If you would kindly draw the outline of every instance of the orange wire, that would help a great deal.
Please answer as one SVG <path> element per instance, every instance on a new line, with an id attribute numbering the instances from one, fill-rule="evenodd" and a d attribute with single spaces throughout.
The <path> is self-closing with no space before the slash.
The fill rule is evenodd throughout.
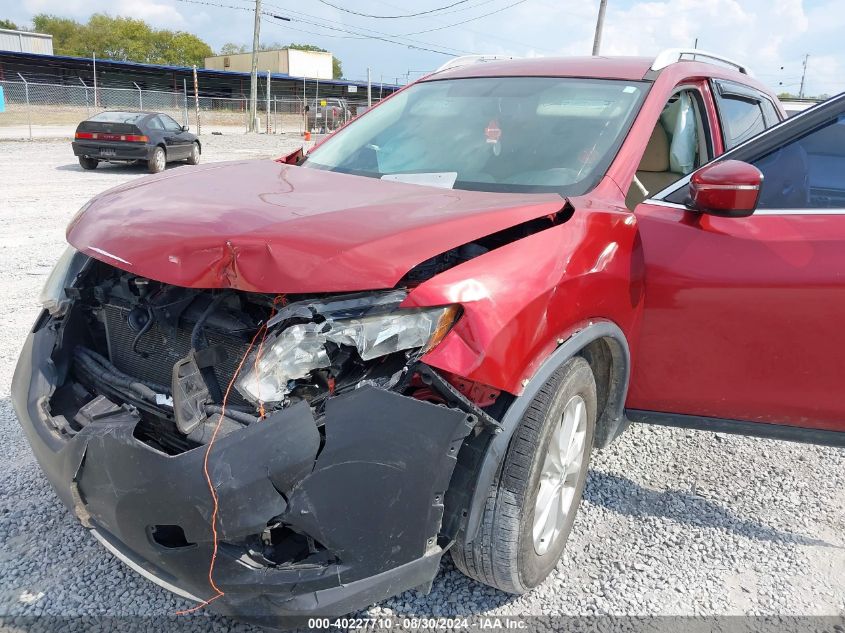
<path id="1" fill-rule="evenodd" d="M 257 349 L 254 364 L 254 372 L 257 377 L 259 370 L 259 363 L 263 352 L 267 334 L 267 329 L 265 324 L 264 329 L 264 333 Z M 272 304 L 271 311 L 268 321 L 274 317 L 276 313 L 276 306 L 280 305 L 284 306 L 287 302 L 285 295 L 277 295 L 274 299 Z M 260 397 L 260 382 L 256 381 L 256 398 L 259 403 L 259 419 L 263 420 L 266 416 L 266 412 L 264 407 L 264 403 Z"/>
<path id="2" fill-rule="evenodd" d="M 177 611 L 175 615 L 186 615 L 199 610 L 226 594 L 216 584 L 213 576 L 218 552 L 218 542 L 217 521 L 219 510 L 219 500 L 208 469 L 209 457 L 223 420 L 225 416 L 226 407 L 231 390 L 250 352 L 259 336 L 263 334 L 258 350 L 255 363 L 255 368 L 257 372 L 257 363 L 267 335 L 266 321 L 258 330 L 250 342 L 227 387 L 222 401 L 220 415 L 206 450 L 203 463 L 203 472 L 212 498 L 213 506 L 211 525 L 213 541 L 212 555 L 209 566 L 208 575 L 209 584 L 216 594 L 192 608 Z M 275 316 L 277 302 L 284 306 L 287 301 L 283 294 L 274 299 L 270 317 Z M 260 403 L 261 418 L 265 417 L 263 403 Z"/>

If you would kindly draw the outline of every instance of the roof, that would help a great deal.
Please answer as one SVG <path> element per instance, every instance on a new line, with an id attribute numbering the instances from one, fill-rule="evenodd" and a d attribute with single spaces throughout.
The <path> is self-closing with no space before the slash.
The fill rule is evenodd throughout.
<path id="1" fill-rule="evenodd" d="M 258 51 L 259 54 L 268 53 L 275 53 L 289 51 L 293 51 L 318 54 L 324 56 L 326 55 L 333 56 L 332 52 L 326 51 L 316 51 L 300 49 L 296 48 L 284 47 L 283 48 L 273 49 L 265 49 Z M 246 55 L 252 56 L 252 51 L 244 51 L 242 52 L 220 54 L 212 55 L 204 58 L 205 60 L 239 56 Z"/>
<path id="2" fill-rule="evenodd" d="M 4 33 L 18 35 L 22 36 L 52 39 L 54 37 L 50 34 L 40 33 L 36 32 L 11 29 L 4 29 L 0 28 L 0 33 Z"/>
<path id="3" fill-rule="evenodd" d="M 151 69 L 189 73 L 193 72 L 192 67 L 172 65 L 151 64 L 131 61 L 124 61 L 98 58 L 96 61 L 97 65 L 109 65 L 143 69 Z M 5 56 L 24 58 L 34 58 L 46 60 L 65 61 L 91 63 L 92 59 L 88 57 L 83 57 L 59 55 L 49 55 L 34 53 L 2 50 L 0 55 Z M 251 73 L 222 70 L 206 69 L 197 67 L 196 72 L 200 75 L 222 75 L 249 78 Z M 368 82 L 361 80 L 357 81 L 341 79 L 319 79 L 320 84 L 354 86 L 366 88 Z M 303 80 L 314 81 L 314 79 L 288 75 L 284 73 L 271 73 L 271 79 L 303 81 Z M 395 90 L 402 86 L 386 83 L 378 83 L 372 82 L 372 87 L 382 86 L 390 90 Z M 263 78 L 267 73 L 262 73 Z"/>
<path id="4" fill-rule="evenodd" d="M 548 57 L 490 61 L 469 64 L 446 70 L 429 77 L 438 79 L 501 76 L 540 76 L 563 77 L 582 77 L 630 80 L 642 80 L 649 71 L 654 59 L 650 57 L 614 57 L 596 56 L 594 57 Z"/>

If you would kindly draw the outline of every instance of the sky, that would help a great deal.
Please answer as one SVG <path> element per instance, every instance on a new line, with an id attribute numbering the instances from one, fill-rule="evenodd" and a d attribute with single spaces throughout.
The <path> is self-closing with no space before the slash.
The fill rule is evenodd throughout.
<path id="1" fill-rule="evenodd" d="M 438 67 L 453 56 L 471 53 L 537 56 L 590 55 L 600 0 L 311 0 L 307 3 L 290 0 L 263 0 L 264 11 L 291 19 L 287 22 L 266 16 L 261 25 L 261 41 L 315 44 L 333 52 L 343 63 L 345 78 L 364 79 L 369 67 L 374 82 L 404 83 Z M 845 0 L 675 0 L 661 1 L 609 0 L 600 53 L 610 55 L 655 55 L 664 47 L 692 47 L 698 37 L 698 47 L 742 61 L 764 82 L 779 92 L 798 93 L 804 56 L 808 54 L 805 95 L 845 92 Z M 144 19 L 153 26 L 196 33 L 216 50 L 226 42 L 252 44 L 254 0 L 0 0 L 0 16 L 26 26 L 34 14 L 44 12 L 85 21 L 95 11 Z M 353 15 L 350 11 L 379 16 L 406 15 L 442 8 L 426 15 L 388 19 Z"/>

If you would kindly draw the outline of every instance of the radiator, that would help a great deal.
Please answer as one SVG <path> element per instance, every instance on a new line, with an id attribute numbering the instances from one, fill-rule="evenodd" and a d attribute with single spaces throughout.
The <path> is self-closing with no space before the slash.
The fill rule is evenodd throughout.
<path id="1" fill-rule="evenodd" d="M 171 384 L 173 365 L 179 360 L 186 357 L 190 350 L 191 331 L 187 329 L 177 329 L 174 336 L 171 330 L 155 324 L 139 339 L 136 352 L 132 351 L 132 345 L 137 333 L 129 327 L 128 318 L 129 310 L 118 306 L 104 305 L 107 341 L 110 360 L 118 369 L 131 376 L 147 381 L 155 382 L 167 385 Z M 226 359 L 215 367 L 215 374 L 222 391 L 224 392 L 248 347 L 246 343 L 234 338 L 229 338 L 207 330 L 205 334 L 210 346 L 221 345 L 226 352 Z M 230 393 L 229 401 L 234 404 L 245 404 L 245 401 L 234 388 Z"/>

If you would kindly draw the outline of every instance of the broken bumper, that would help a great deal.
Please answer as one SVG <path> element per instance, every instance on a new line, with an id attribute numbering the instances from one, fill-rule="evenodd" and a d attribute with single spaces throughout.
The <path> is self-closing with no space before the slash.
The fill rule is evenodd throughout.
<path id="1" fill-rule="evenodd" d="M 340 615 L 433 580 L 445 544 L 437 541 L 444 515 L 444 499 L 461 444 L 473 426 L 474 417 L 369 386 L 328 401 L 322 442 L 314 419 L 307 405 L 292 406 L 281 414 L 218 439 L 208 465 L 219 499 L 219 549 L 214 577 L 225 595 L 210 605 L 220 612 L 267 623 L 281 616 Z M 40 466 L 63 502 L 106 547 L 140 573 L 168 589 L 197 601 L 214 595 L 206 578 L 212 550 L 211 521 L 212 503 L 203 471 L 204 446 L 173 456 L 162 454 L 135 438 L 132 412 L 92 423 L 70 438 L 57 432 L 48 404 L 62 362 L 50 360 L 59 336 L 50 324 L 37 327 L 26 341 L 13 380 L 13 403 Z M 271 520 L 281 521 L 324 545 L 333 557 L 326 565 L 260 564 L 242 543 L 265 530 Z M 185 537 L 163 544 L 156 536 L 176 525 Z"/>

